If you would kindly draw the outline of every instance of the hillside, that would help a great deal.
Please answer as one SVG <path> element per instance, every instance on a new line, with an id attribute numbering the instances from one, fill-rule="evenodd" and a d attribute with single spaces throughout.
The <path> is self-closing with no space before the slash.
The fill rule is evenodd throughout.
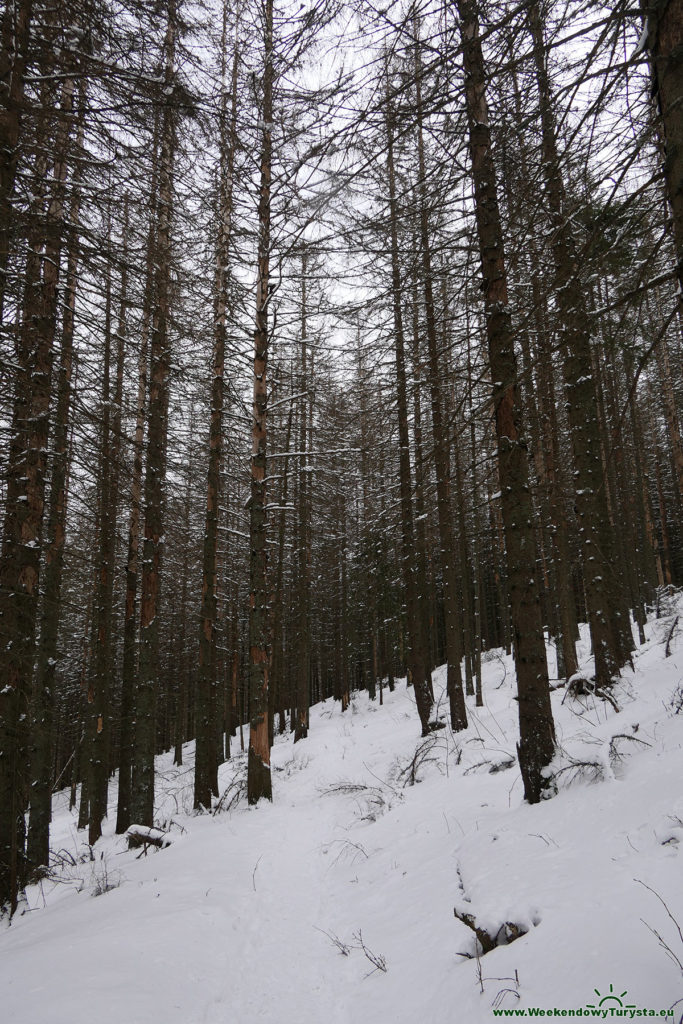
<path id="1" fill-rule="evenodd" d="M 4 1019 L 19 1024 L 153 1024 L 248 1024 L 343 1024 L 360 1019 L 375 1024 L 489 1022 L 497 1009 L 583 1009 L 582 1015 L 630 1006 L 664 1011 L 683 996 L 683 939 L 683 909 L 683 630 L 673 637 L 670 657 L 665 657 L 665 641 L 683 601 L 647 626 L 647 641 L 612 692 L 619 711 L 603 699 L 552 692 L 561 752 L 556 761 L 558 795 L 538 806 L 525 806 L 515 757 L 516 709 L 512 660 L 498 650 L 486 654 L 483 710 L 469 704 L 470 728 L 460 735 L 443 728 L 421 742 L 411 691 L 401 681 L 380 707 L 358 692 L 345 715 L 331 700 L 312 709 L 310 738 L 294 746 L 291 737 L 278 737 L 273 753 L 274 803 L 250 809 L 240 795 L 245 766 L 241 753 L 221 767 L 222 811 L 198 817 L 192 813 L 192 744 L 185 746 L 183 768 L 173 768 L 170 753 L 158 759 L 160 799 L 155 818 L 173 839 L 169 848 L 127 851 L 124 839 L 112 835 L 113 819 L 91 854 L 68 809 L 68 791 L 55 796 L 53 846 L 59 854 L 53 878 L 28 891 L 29 909 L 0 934 L 0 981 Z M 453 916 L 455 907 L 502 940 L 505 923 L 527 933 L 477 959 L 473 932 Z M 435 692 L 442 694 L 446 673 L 436 671 Z M 587 664 L 587 640 L 578 646 Z"/>

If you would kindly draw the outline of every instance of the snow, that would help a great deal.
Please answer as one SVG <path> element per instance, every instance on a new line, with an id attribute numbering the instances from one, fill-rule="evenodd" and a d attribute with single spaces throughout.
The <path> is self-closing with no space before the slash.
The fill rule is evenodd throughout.
<path id="1" fill-rule="evenodd" d="M 129 827 L 125 835 L 131 839 L 138 840 L 139 844 L 150 843 L 165 847 L 172 843 L 173 837 L 159 829 L 154 828 L 147 826 L 138 825 L 134 824 Z"/>
<path id="2" fill-rule="evenodd" d="M 170 847 L 127 850 L 126 836 L 114 837 L 115 785 L 104 835 L 91 853 L 68 808 L 68 791 L 56 794 L 52 844 L 61 861 L 52 878 L 28 891 L 29 912 L 0 932 L 0 976 L 4 1018 L 27 1024 L 89 1024 L 95 1014 L 99 1024 L 224 1024 L 320 1024 L 364 1020 L 377 1024 L 484 1024 L 502 1008 L 584 1008 L 613 991 L 635 1006 L 664 1010 L 683 997 L 683 972 L 658 941 L 655 931 L 683 962 L 683 942 L 665 907 L 683 925 L 683 790 L 683 714 L 675 697 L 683 676 L 683 639 L 675 634 L 668 659 L 663 646 L 682 599 L 663 618 L 646 625 L 647 640 L 613 692 L 620 711 L 594 695 L 576 696 L 559 687 L 551 693 L 560 750 L 551 768 L 559 793 L 537 806 L 525 805 L 515 755 L 517 709 L 512 661 L 501 651 L 487 652 L 483 666 L 485 708 L 469 703 L 470 728 L 459 735 L 445 727 L 421 741 L 412 692 L 399 682 L 393 695 L 385 689 L 383 708 L 357 693 L 345 715 L 331 700 L 312 709 L 310 738 L 295 745 L 290 738 L 278 738 L 273 753 L 274 802 L 253 808 L 238 800 L 246 759 L 238 752 L 220 771 L 223 810 L 213 815 L 192 813 L 192 743 L 184 746 L 184 767 L 173 767 L 170 753 L 158 758 L 157 826 L 174 838 Z M 525 934 L 477 959 L 475 934 L 453 915 L 455 906 L 492 934 L 509 922 Z M 446 718 L 444 667 L 434 677 L 439 717 Z M 591 675 L 586 634 L 579 647 L 581 674 Z M 550 674 L 555 676 L 554 649 L 549 646 Z"/>
<path id="3" fill-rule="evenodd" d="M 648 48 L 648 41 L 650 30 L 649 20 L 646 16 L 644 20 L 643 27 L 637 44 L 631 56 L 632 60 L 639 56 Z"/>

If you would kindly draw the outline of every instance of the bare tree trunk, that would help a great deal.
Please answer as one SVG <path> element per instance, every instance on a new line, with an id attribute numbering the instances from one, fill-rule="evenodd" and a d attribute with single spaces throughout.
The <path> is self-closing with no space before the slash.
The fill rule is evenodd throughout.
<path id="1" fill-rule="evenodd" d="M 175 129 L 172 99 L 173 88 L 176 18 L 175 1 L 168 4 L 168 19 L 165 46 L 165 79 L 160 168 L 158 215 L 155 251 L 156 276 L 154 288 L 154 308 L 151 336 L 151 360 L 147 416 L 148 436 L 145 482 L 145 507 L 141 591 L 140 645 L 135 707 L 135 730 L 132 767 L 131 819 L 140 824 L 153 826 L 154 794 L 155 718 L 159 668 L 159 623 L 161 568 L 164 539 L 164 505 L 163 494 L 166 471 L 167 412 L 170 362 L 169 306 Z"/>
<path id="2" fill-rule="evenodd" d="M 42 198 L 38 195 L 29 254 L 23 318 L 16 335 L 17 365 L 2 552 L 0 559 L 0 614 L 5 642 L 0 647 L 0 780 L 0 909 L 6 905 L 13 914 L 25 876 L 25 812 L 28 802 L 28 729 L 38 603 L 52 372 L 53 345 L 59 306 L 57 289 L 64 224 L 64 197 L 67 168 L 69 115 L 72 108 L 73 80 L 67 79 L 62 87 L 61 116 L 54 148 L 54 158 L 47 209 L 42 211 Z M 40 177 L 40 162 L 36 169 Z"/>
<path id="3" fill-rule="evenodd" d="M 485 612 L 483 608 L 484 598 L 480 533 L 478 522 L 477 505 L 481 501 L 477 460 L 478 451 L 474 410 L 474 372 L 472 362 L 472 348 L 470 336 L 468 311 L 467 318 L 468 335 L 467 344 L 467 385 L 470 426 L 471 488 L 472 539 L 474 562 L 473 576 L 472 627 L 472 645 L 470 653 L 473 663 L 475 682 L 475 696 L 476 706 L 483 706 L 482 677 L 482 623 Z M 465 504 L 464 493 L 461 502 L 464 511 Z"/>
<path id="4" fill-rule="evenodd" d="M 342 711 L 348 710 L 350 703 L 350 689 L 348 649 L 349 645 L 348 634 L 348 596 L 347 573 L 347 542 L 346 511 L 341 498 L 341 489 L 340 492 L 340 515 L 341 531 L 340 554 L 340 603 L 341 607 L 340 622 L 340 648 L 341 662 L 339 666 L 340 676 L 341 706 Z"/>
<path id="5" fill-rule="evenodd" d="M 250 510 L 250 545 L 249 672 L 250 728 L 248 762 L 248 802 L 255 805 L 261 798 L 272 799 L 268 718 L 268 692 L 269 670 L 268 635 L 269 629 L 266 524 L 266 439 L 268 324 L 270 289 L 271 184 L 274 67 L 273 62 L 273 0 L 263 0 L 265 62 L 263 76 L 262 134 L 261 139 L 257 297 L 254 339 L 254 370 Z"/>
<path id="6" fill-rule="evenodd" d="M 421 397 L 422 377 L 422 366 L 420 356 L 418 280 L 417 275 L 413 275 L 412 302 L 413 424 L 415 459 L 415 536 L 418 582 L 417 582 L 422 624 L 422 632 L 425 654 L 431 653 L 431 637 L 434 625 L 430 612 L 431 596 L 428 581 L 427 531 L 426 527 L 427 515 L 424 484 L 425 476 Z M 425 667 L 429 673 L 434 666 L 430 658 Z"/>
<path id="7" fill-rule="evenodd" d="M 550 86 L 547 73 L 545 45 L 540 11 L 535 0 L 528 9 L 539 95 L 544 169 L 548 210 L 553 228 L 553 250 L 555 262 L 555 296 L 558 307 L 563 356 L 563 366 L 576 479 L 575 501 L 580 527 L 585 588 L 598 686 L 608 685 L 628 658 L 630 652 L 622 652 L 614 622 L 615 611 L 609 590 L 610 564 L 609 514 L 601 461 L 601 434 L 598 419 L 596 383 L 593 372 L 590 336 L 585 316 L 586 301 L 578 275 L 578 259 L 570 220 L 567 215 L 566 200 L 557 147 Z"/>
<path id="8" fill-rule="evenodd" d="M 679 502 L 683 502 L 683 443 L 681 437 L 680 423 L 673 388 L 669 354 L 666 336 L 664 334 L 655 348 L 655 352 L 661 388 L 661 397 L 675 472 L 675 484 L 677 488 Z"/>
<path id="9" fill-rule="evenodd" d="M 437 493 L 437 507 L 443 577 L 447 664 L 447 690 L 449 699 L 451 726 L 455 731 L 467 728 L 467 714 L 463 690 L 461 668 L 462 648 L 460 616 L 461 612 L 458 596 L 458 561 L 453 529 L 450 481 L 450 440 L 444 413 L 442 377 L 444 356 L 439 356 L 434 296 L 428 209 L 426 194 L 426 171 L 423 136 L 422 72 L 418 24 L 415 20 L 416 109 L 419 183 L 418 192 L 420 224 L 420 240 L 429 364 L 429 377 Z"/>
<path id="10" fill-rule="evenodd" d="M 69 427 L 73 357 L 74 320 L 78 276 L 78 225 L 80 204 L 79 173 L 77 169 L 73 177 L 68 256 L 63 301 L 63 314 L 53 443 L 53 455 L 49 504 L 40 637 L 36 668 L 31 750 L 31 782 L 30 815 L 27 842 L 27 860 L 31 870 L 49 866 L 49 829 L 51 818 L 51 755 L 54 727 L 54 691 L 57 660 L 62 577 L 66 528 L 69 452 Z M 77 148 L 81 149 L 83 120 L 81 115 Z M 83 97 L 80 106 L 84 111 Z"/>
<path id="11" fill-rule="evenodd" d="M 112 491 L 113 464 L 111 446 L 111 409 L 110 374 L 112 339 L 112 301 L 111 262 L 109 264 L 105 289 L 104 341 L 101 430 L 99 465 L 99 547 L 96 566 L 97 584 L 94 611 L 95 650 L 91 668 L 92 677 L 89 692 L 93 699 L 89 706 L 86 728 L 89 733 L 89 842 L 92 846 L 101 837 L 101 821 L 106 816 L 108 787 L 109 720 L 111 657 L 111 613 L 112 609 L 115 531 L 115 500 Z M 111 224 L 108 237 L 111 243 Z"/>
<path id="12" fill-rule="evenodd" d="M 308 407 L 308 394 L 303 394 L 300 407 L 299 442 L 298 538 L 298 583 L 297 648 L 296 671 L 297 713 L 294 742 L 307 737 L 309 726 L 309 691 L 310 669 L 309 599 L 310 561 L 308 512 L 309 469 L 306 456 L 308 435 L 307 413 Z M 303 393 L 308 389 L 307 369 L 307 258 L 304 250 L 302 256 L 301 317 L 301 374 L 299 390 Z"/>
<path id="13" fill-rule="evenodd" d="M 6 279 L 13 221 L 12 201 L 14 194 L 17 168 L 20 150 L 19 146 L 24 98 L 24 80 L 29 48 L 33 10 L 33 0 L 21 0 L 14 3 L 5 2 L 1 28 L 0 49 L 0 152 L 0 324 L 3 319 Z"/>
<path id="14" fill-rule="evenodd" d="M 187 711 L 190 698 L 191 657 L 188 639 L 188 595 L 190 575 L 192 485 L 194 478 L 194 461 L 191 447 L 185 467 L 185 481 L 181 540 L 183 552 L 181 566 L 180 597 L 180 619 L 178 641 L 176 704 L 176 711 L 174 727 L 174 764 L 181 765 L 183 760 L 183 742 L 193 734 L 187 732 L 188 720 Z M 189 435 L 195 436 L 195 406 L 191 401 L 189 412 Z M 197 726 L 197 717 L 195 713 L 195 730 Z"/>
<path id="15" fill-rule="evenodd" d="M 155 122 L 152 161 L 150 218 L 147 241 L 147 263 L 138 364 L 138 383 L 129 516 L 123 639 L 123 655 L 120 718 L 119 780 L 116 830 L 118 834 L 124 833 L 131 824 L 132 771 L 135 705 L 135 689 L 137 674 L 137 602 L 143 463 L 143 449 L 149 354 L 149 337 L 154 289 L 154 277 L 158 188 L 158 126 Z"/>
<path id="16" fill-rule="evenodd" d="M 465 85 L 477 226 L 482 268 L 490 369 L 492 378 L 501 494 L 518 693 L 520 730 L 518 752 L 526 799 L 531 803 L 539 802 L 545 785 L 543 771 L 554 755 L 555 741 L 541 610 L 535 568 L 536 556 L 528 473 L 528 455 L 522 431 L 521 410 L 511 317 L 508 302 L 505 257 L 486 100 L 485 69 L 474 0 L 457 0 L 462 36 Z"/>
<path id="17" fill-rule="evenodd" d="M 221 52 L 221 80 L 223 85 L 221 102 L 220 177 L 219 221 L 216 254 L 213 366 L 209 438 L 209 458 L 203 556 L 203 571 L 196 709 L 196 746 L 194 807 L 210 808 L 212 791 L 216 788 L 217 764 L 215 734 L 216 695 L 217 573 L 218 534 L 221 469 L 223 457 L 223 424 L 226 324 L 228 308 L 228 270 L 231 246 L 234 166 L 237 105 L 237 82 L 239 54 L 237 36 L 239 21 L 236 25 L 232 67 L 230 124 L 228 120 L 225 76 L 227 21 L 227 3 L 224 7 Z"/>
<path id="18" fill-rule="evenodd" d="M 672 212 L 673 234 L 677 260 L 678 291 L 679 303 L 683 294 L 683 65 L 681 61 L 681 41 L 683 37 L 683 0 L 640 0 L 647 19 L 647 40 L 653 73 L 653 90 L 657 98 L 663 126 L 665 157 L 664 172 L 668 197 Z"/>
<path id="19" fill-rule="evenodd" d="M 536 356 L 538 364 L 540 423 L 543 440 L 541 448 L 547 485 L 549 510 L 552 525 L 551 532 L 551 548 L 557 586 L 557 600 L 561 637 L 561 648 L 565 674 L 568 679 L 579 671 L 574 638 L 577 632 L 576 615 L 571 583 L 572 577 L 567 516 L 564 504 L 564 482 L 562 474 L 553 367 L 549 340 L 544 321 L 539 280 L 534 274 L 532 283 L 537 335 Z"/>
<path id="20" fill-rule="evenodd" d="M 357 358 L 360 454 L 360 469 L 361 499 L 358 518 L 360 541 L 365 554 L 360 585 L 365 596 L 366 613 L 356 619 L 360 662 L 363 684 L 367 688 L 369 699 L 375 701 L 377 694 L 377 677 L 374 664 L 373 651 L 374 622 L 377 608 L 377 584 L 376 573 L 369 571 L 377 549 L 372 530 L 371 482 L 373 474 L 369 456 L 370 441 L 368 427 L 368 408 L 364 353 L 361 341 L 360 322 L 357 327 Z"/>
<path id="21" fill-rule="evenodd" d="M 278 518 L 277 566 L 274 593 L 273 626 L 273 637 L 271 659 L 271 673 L 269 683 L 269 740 L 271 747 L 274 739 L 274 715 L 277 701 L 281 702 L 281 695 L 286 689 L 284 684 L 287 660 L 283 647 L 283 603 L 286 524 L 286 506 L 288 501 L 289 481 L 289 459 L 286 455 L 283 459 L 282 475 L 283 479 L 280 494 L 280 508 Z M 292 400 L 288 417 L 284 452 L 290 451 L 294 404 Z M 305 705 L 307 709 L 308 691 L 306 691 Z"/>
<path id="22" fill-rule="evenodd" d="M 429 734 L 429 721 L 433 702 L 429 675 L 426 665 L 419 600 L 410 465 L 410 455 L 404 339 L 402 317 L 402 302 L 397 229 L 398 219 L 393 148 L 393 132 L 392 113 L 388 103 L 386 128 L 387 138 L 387 164 L 389 193 L 392 276 L 392 299 L 394 323 L 394 340 L 396 365 L 401 517 L 403 573 L 406 596 L 408 642 L 407 658 L 409 675 L 414 687 L 416 703 L 423 736 Z"/>

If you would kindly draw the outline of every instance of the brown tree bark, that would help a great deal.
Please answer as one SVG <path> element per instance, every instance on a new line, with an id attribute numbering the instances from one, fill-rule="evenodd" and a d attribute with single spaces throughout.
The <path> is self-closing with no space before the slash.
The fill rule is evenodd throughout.
<path id="1" fill-rule="evenodd" d="M 36 160 L 37 188 L 32 220 L 22 319 L 16 334 L 15 392 L 7 478 L 7 489 L 0 570 L 0 613 L 5 641 L 0 647 L 0 678 L 4 682 L 0 694 L 0 909 L 6 905 L 12 915 L 26 874 L 24 814 L 28 803 L 28 733 L 39 592 L 53 349 L 59 307 L 57 288 L 64 231 L 64 199 L 73 90 L 73 80 L 67 79 L 62 87 L 60 117 L 53 151 L 52 172 L 45 209 L 40 187 L 45 179 L 48 139 L 43 139 L 44 150 Z M 42 98 L 49 104 L 49 88 Z"/>
<path id="2" fill-rule="evenodd" d="M 159 156 L 157 115 L 154 129 L 150 194 L 151 205 L 146 254 L 146 275 L 139 346 L 135 431 L 133 445 L 133 456 L 125 579 L 126 583 L 124 611 L 122 676 L 120 714 L 119 772 L 116 831 L 123 834 L 131 824 L 132 769 L 134 735 L 135 689 L 137 674 L 137 644 L 140 522 L 142 509 L 143 449 L 149 355 L 149 344 L 154 288 L 154 260 L 157 220 Z"/>
<path id="3" fill-rule="evenodd" d="M 672 460 L 675 470 L 675 484 L 677 488 L 679 502 L 683 502 L 683 444 L 677 407 L 673 387 L 672 375 L 666 335 L 663 335 L 655 348 L 655 353 L 661 390 L 661 398 L 671 451 Z"/>
<path id="4" fill-rule="evenodd" d="M 298 527 L 297 546 L 298 556 L 297 577 L 297 647 L 296 670 L 296 698 L 297 712 L 294 741 L 302 739 L 308 735 L 309 725 L 310 638 L 309 609 L 310 568 L 309 523 L 309 469 L 307 457 L 308 425 L 307 421 L 308 403 L 307 346 L 307 277 L 308 271 L 306 251 L 302 254 L 301 311 L 301 373 L 299 390 L 303 396 L 300 403 L 299 447 L 298 512 L 297 521 Z"/>
<path id="5" fill-rule="evenodd" d="M 266 500 L 266 442 L 268 327 L 270 287 L 272 136 L 274 70 L 273 53 L 273 0 L 263 0 L 265 62 L 262 81 L 263 96 L 261 113 L 262 125 L 261 135 L 257 296 L 254 341 L 254 360 L 251 483 L 249 504 L 250 528 L 249 682 L 250 724 L 248 763 L 248 802 L 255 805 L 261 798 L 272 799 L 268 718 L 269 654 L 269 632 Z"/>
<path id="6" fill-rule="evenodd" d="M 155 773 L 154 772 L 156 701 L 159 670 L 159 623 L 161 574 L 164 539 L 164 486 L 165 480 L 169 373 L 171 356 L 169 330 L 171 252 L 171 234 L 175 140 L 175 111 L 173 102 L 176 8 L 174 0 L 169 4 L 165 47 L 164 94 L 165 100 L 162 115 L 159 192 L 155 246 L 155 275 L 151 339 L 151 360 L 147 411 L 148 437 L 144 492 L 144 533 L 142 561 L 139 663 L 135 699 L 135 726 L 132 767 L 131 819 L 138 824 L 153 826 Z"/>
<path id="7" fill-rule="evenodd" d="M 657 98 L 663 129 L 663 140 L 665 153 L 664 170 L 667 194 L 672 214 L 673 237 L 676 252 L 679 302 L 683 301 L 683 63 L 681 55 L 683 35 L 683 0 L 641 0 L 643 12 L 647 19 L 647 42 L 653 74 L 653 91 Z"/>
<path id="8" fill-rule="evenodd" d="M 109 684 L 111 669 L 111 617 L 112 611 L 115 531 L 115 501 L 112 488 L 113 478 L 110 377 L 112 342 L 112 286 L 110 265 L 107 270 L 105 290 L 103 373 L 102 378 L 100 444 L 98 475 L 99 483 L 99 539 L 96 560 L 97 585 L 93 612 L 94 618 L 94 648 L 88 694 L 89 703 L 86 724 L 89 760 L 89 842 L 92 846 L 101 837 L 101 823 L 107 811 L 109 739 L 109 709 L 110 701 Z M 111 241 L 111 224 L 108 234 Z"/>
<path id="9" fill-rule="evenodd" d="M 3 320 L 6 279 L 13 221 L 13 200 L 20 149 L 20 141 L 24 99 L 24 80 L 29 49 L 33 11 L 33 0 L 20 0 L 19 3 L 5 3 L 0 32 L 0 324 Z"/>
<path id="10" fill-rule="evenodd" d="M 199 639 L 199 656 L 196 698 L 196 750 L 194 792 L 194 807 L 211 808 L 211 793 L 217 789 L 217 755 L 215 737 L 216 695 L 217 579 L 218 530 L 221 472 L 223 456 L 223 423 L 225 356 L 228 303 L 229 264 L 231 253 L 233 182 L 236 139 L 239 13 L 235 29 L 230 95 L 231 101 L 229 119 L 227 108 L 227 92 L 224 84 L 227 41 L 227 3 L 224 7 L 221 52 L 221 80 L 223 84 L 221 103 L 220 132 L 220 189 L 218 234 L 216 246 L 215 301 L 211 402 L 209 436 L 209 457 L 203 555 L 203 571 Z"/>
<path id="11" fill-rule="evenodd" d="M 598 686 L 609 685 L 631 653 L 623 650 L 615 620 L 616 611 L 610 592 L 610 556 L 609 515 L 605 482 L 601 462 L 601 434 L 598 416 L 598 397 L 591 353 L 591 340 L 585 314 L 587 299 L 582 290 L 576 246 L 568 211 L 557 146 L 551 90 L 547 72 L 545 44 L 540 10 L 536 0 L 527 8 L 539 96 L 543 163 L 548 213 L 553 228 L 552 243 L 555 266 L 554 294 L 557 305 L 563 360 L 563 367 L 576 480 L 575 501 L 580 530 L 585 589 L 595 664 L 595 675 Z"/>
<path id="12" fill-rule="evenodd" d="M 486 76 L 475 3 L 471 0 L 457 0 L 462 39 L 465 87 L 477 228 L 482 270 L 490 369 L 492 378 L 502 506 L 519 706 L 520 738 L 518 753 L 526 800 L 538 803 L 546 786 L 543 771 L 554 755 L 555 740 L 542 620 L 535 565 L 536 558 L 528 474 L 528 457 L 523 432 L 511 316 L 508 303 L 505 256 L 486 98 Z"/>
<path id="13" fill-rule="evenodd" d="M 51 818 L 52 774 L 51 754 L 54 731 L 54 697 L 61 604 L 61 595 L 66 529 L 69 453 L 69 425 L 72 389 L 74 321 L 78 275 L 79 236 L 78 225 L 80 204 L 79 171 L 77 166 L 72 178 L 72 196 L 69 219 L 70 223 L 58 373 L 52 461 L 39 648 L 36 662 L 31 747 L 31 784 L 30 815 L 27 839 L 27 859 L 31 872 L 49 865 L 49 830 Z M 83 117 L 85 106 L 82 93 L 77 150 L 82 146 Z"/>
<path id="14" fill-rule="evenodd" d="M 567 679 L 577 673 L 578 667 L 574 638 L 577 633 L 576 612 L 573 597 L 569 534 L 565 501 L 565 488 L 559 439 L 554 372 L 549 336 L 546 328 L 540 282 L 534 274 L 532 285 L 536 331 L 536 357 L 538 364 L 540 425 L 543 441 L 541 448 L 543 458 L 551 525 L 551 550 L 557 585 L 556 593 L 561 639 L 562 660 Z M 561 662 L 558 654 L 558 671 Z"/>
<path id="15" fill-rule="evenodd" d="M 437 494 L 437 507 L 443 580 L 447 663 L 447 688 L 452 728 L 457 731 L 467 728 L 467 714 L 463 689 L 461 667 L 462 649 L 458 576 L 459 567 L 453 527 L 450 480 L 450 441 L 445 415 L 442 380 L 444 356 L 439 354 L 439 348 L 434 295 L 430 236 L 429 213 L 426 191 L 426 169 L 423 132 L 422 72 L 418 22 L 415 20 L 415 33 L 416 117 L 419 183 L 418 194 L 422 280 L 424 295 L 425 319 L 429 360 L 429 378 Z"/>

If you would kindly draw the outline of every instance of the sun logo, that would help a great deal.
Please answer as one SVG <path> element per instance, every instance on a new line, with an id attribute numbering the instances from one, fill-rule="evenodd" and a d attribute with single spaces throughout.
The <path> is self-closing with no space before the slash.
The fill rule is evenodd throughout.
<path id="1" fill-rule="evenodd" d="M 593 989 L 599 1000 L 598 1004 L 586 1004 L 587 1008 L 593 1009 L 597 1009 L 608 1003 L 611 1003 L 619 1007 L 629 1009 L 634 1009 L 636 1004 L 624 1004 L 622 1000 L 627 994 L 627 989 L 618 995 L 614 991 L 614 986 L 610 984 L 608 993 L 604 995 L 597 989 Z"/>

